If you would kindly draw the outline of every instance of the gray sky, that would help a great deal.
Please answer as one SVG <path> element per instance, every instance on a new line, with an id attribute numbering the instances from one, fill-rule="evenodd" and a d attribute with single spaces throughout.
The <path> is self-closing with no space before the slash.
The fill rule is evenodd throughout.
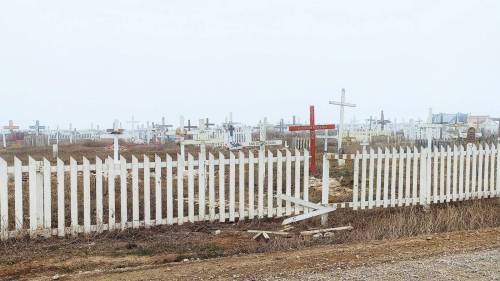
<path id="1" fill-rule="evenodd" d="M 237 121 L 255 122 L 266 115 L 273 122 L 281 118 L 290 119 L 293 114 L 307 118 L 309 104 L 316 104 L 318 122 L 338 122 L 338 108 L 328 105 L 328 100 L 340 98 L 340 88 L 346 87 L 348 101 L 359 104 L 357 109 L 347 111 L 349 120 L 355 114 L 357 119 L 363 119 L 384 109 L 387 118 L 424 117 L 430 105 L 437 111 L 500 115 L 500 1 L 421 0 L 339 1 L 295 1 L 291 0 L 213 1 L 89 1 L 0 1 L 0 122 L 4 125 L 10 118 L 25 126 L 38 119 L 53 126 L 67 127 L 71 121 L 75 127 L 89 127 L 90 122 L 111 126 L 113 118 L 128 120 L 133 113 L 141 121 L 159 121 L 163 114 L 169 123 L 177 124 L 180 113 L 193 120 L 207 116 L 220 123 L 230 110 Z"/>

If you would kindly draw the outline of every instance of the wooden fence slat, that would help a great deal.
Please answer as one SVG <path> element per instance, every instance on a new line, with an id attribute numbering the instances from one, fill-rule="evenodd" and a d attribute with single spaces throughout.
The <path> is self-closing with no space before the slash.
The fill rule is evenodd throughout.
<path id="1" fill-rule="evenodd" d="M 95 176 L 96 180 L 95 187 L 96 199 L 96 220 L 97 232 L 102 232 L 103 230 L 103 176 L 103 171 L 102 160 L 98 157 L 96 155 L 96 172 Z"/>
<path id="2" fill-rule="evenodd" d="M 132 156 L 132 227 L 134 228 L 138 228 L 139 226 L 139 184 L 138 182 L 139 178 L 139 174 L 138 159 L 134 156 Z"/>
<path id="3" fill-rule="evenodd" d="M 375 202 L 375 207 L 380 207 L 381 203 L 381 197 L 382 177 L 382 151 L 380 147 L 377 150 L 377 157 L 376 182 Z"/>
<path id="4" fill-rule="evenodd" d="M 29 196 L 29 200 L 28 204 L 29 210 L 29 215 L 30 235 L 32 236 L 34 235 L 37 228 L 37 224 L 36 201 L 36 162 L 30 155 L 28 163 L 29 183 L 28 181 L 29 186 L 28 190 Z"/>
<path id="5" fill-rule="evenodd" d="M 458 199 L 458 157 L 459 153 L 458 148 L 456 145 L 454 145 L 453 150 L 453 176 L 452 185 L 453 183 L 452 190 L 452 200 L 455 201 Z"/>
<path id="6" fill-rule="evenodd" d="M 295 172 L 294 177 L 295 175 L 294 188 L 294 197 L 298 199 L 300 199 L 301 186 L 300 179 L 301 172 L 300 161 L 300 154 L 299 150 L 295 149 L 295 164 L 294 162 L 295 168 Z M 300 207 L 298 204 L 294 204 L 294 211 L 295 215 L 299 215 L 300 213 Z"/>
<path id="7" fill-rule="evenodd" d="M 209 153 L 209 219 L 211 222 L 215 221 L 215 217 L 216 213 L 215 208 L 215 166 L 214 155 L 211 153 Z"/>
<path id="8" fill-rule="evenodd" d="M 479 144 L 478 158 L 478 173 L 477 182 L 478 188 L 477 186 L 478 192 L 478 198 L 483 198 L 483 169 L 484 153 L 484 149 L 482 145 L 483 144 Z"/>
<path id="9" fill-rule="evenodd" d="M 491 148 L 490 161 L 491 161 L 490 166 L 490 180 L 489 197 L 494 197 L 496 196 L 495 189 L 495 158 L 497 151 L 497 149 L 494 144 Z"/>
<path id="10" fill-rule="evenodd" d="M 114 161 L 112 158 L 108 157 L 108 162 L 107 160 L 108 168 L 108 227 L 110 231 L 114 230 L 115 229 L 116 221 L 115 200 L 116 194 L 115 185 L 116 169 Z"/>
<path id="11" fill-rule="evenodd" d="M 43 226 L 50 237 L 51 230 L 51 219 L 52 215 L 51 204 L 51 198 L 52 194 L 51 189 L 51 164 L 45 157 L 43 160 Z"/>
<path id="12" fill-rule="evenodd" d="M 432 147 L 431 147 L 427 149 L 426 156 L 426 181 L 425 204 L 429 205 L 431 202 L 432 179 Z"/>
<path id="13" fill-rule="evenodd" d="M 451 202 L 452 197 L 451 180 L 451 174 L 452 170 L 451 169 L 452 163 L 451 159 L 452 159 L 451 155 L 452 155 L 451 147 L 449 146 L 447 146 L 446 157 L 447 155 L 446 176 L 446 202 Z"/>
<path id="14" fill-rule="evenodd" d="M 483 195 L 485 198 L 489 197 L 489 160 L 491 152 L 488 144 L 485 144 L 484 161 L 484 167 L 483 186 Z"/>
<path id="15" fill-rule="evenodd" d="M 363 149 L 362 154 L 361 175 L 361 194 L 360 207 L 361 209 L 365 209 L 366 205 L 366 191 L 367 163 L 367 158 L 368 156 L 366 150 L 364 150 Z"/>
<path id="16" fill-rule="evenodd" d="M 405 179 L 405 206 L 409 206 L 411 203 L 411 160 L 412 160 L 410 147 L 406 147 L 406 156 Z"/>
<path id="17" fill-rule="evenodd" d="M 224 156 L 220 151 L 219 153 L 219 221 L 221 222 L 225 222 L 225 216 L 226 218 L 225 211 L 225 160 Z"/>
<path id="18" fill-rule="evenodd" d="M 359 152 L 357 152 L 354 159 L 354 163 L 353 180 L 353 209 L 356 210 L 358 209 L 359 205 L 359 200 L 358 196 L 359 188 Z"/>
<path id="19" fill-rule="evenodd" d="M 425 199 L 427 183 L 426 182 L 426 177 L 427 167 L 426 169 L 427 161 L 426 157 L 427 155 L 427 149 L 423 148 L 422 147 L 420 154 L 420 179 L 419 200 L 419 204 L 423 206 L 426 202 L 426 197 Z"/>
<path id="20" fill-rule="evenodd" d="M 84 233 L 88 234 L 90 231 L 91 220 L 90 217 L 91 212 L 90 201 L 90 164 L 88 159 L 84 157 L 83 158 L 83 200 L 84 214 L 83 212 L 84 218 Z"/>
<path id="21" fill-rule="evenodd" d="M 389 202 L 389 184 L 390 178 L 389 179 L 390 162 L 389 164 L 390 158 L 390 153 L 388 149 L 389 148 L 385 148 L 384 157 L 384 175 L 383 194 L 383 207 L 387 209 Z"/>
<path id="22" fill-rule="evenodd" d="M 75 236 L 77 235 L 79 226 L 78 225 L 78 212 L 77 195 L 78 197 L 77 190 L 77 162 L 71 156 L 70 161 L 70 192 L 71 210 L 70 208 L 71 214 L 71 233 L 74 237 Z"/>
<path id="23" fill-rule="evenodd" d="M 188 218 L 189 222 L 194 223 L 195 219 L 194 194 L 194 159 L 192 155 L 193 154 L 188 154 Z"/>
<path id="24" fill-rule="evenodd" d="M 238 209 L 239 221 L 243 221 L 245 218 L 245 156 L 244 154 L 241 150 L 238 157 L 239 162 L 238 166 L 239 168 L 238 176 L 239 174 L 239 191 L 238 196 L 239 194 L 238 202 L 239 204 Z"/>
<path id="25" fill-rule="evenodd" d="M 151 201 L 150 203 L 151 191 L 150 180 L 151 176 L 150 171 L 150 161 L 148 156 L 147 155 L 143 155 L 143 162 L 144 166 L 143 173 L 143 183 L 144 187 L 143 192 L 143 198 L 144 202 L 143 206 L 144 210 L 144 222 L 145 228 L 150 228 L 151 224 Z"/>
<path id="26" fill-rule="evenodd" d="M 471 194 L 472 198 L 477 198 L 477 154 L 477 147 L 476 145 L 472 145 L 472 177 L 471 190 Z"/>
<path id="27" fill-rule="evenodd" d="M 274 175 L 273 168 L 273 156 L 272 152 L 268 150 L 268 175 L 267 180 L 268 178 L 267 187 L 267 217 L 272 218 L 273 216 L 273 173 Z"/>
<path id="28" fill-rule="evenodd" d="M 167 207 L 167 218 L 166 220 L 168 225 L 172 225 L 174 223 L 173 214 L 174 207 L 173 198 L 173 170 L 172 157 L 168 154 L 166 154 L 166 189 L 167 203 L 166 201 Z"/>
<path id="29" fill-rule="evenodd" d="M 412 204 L 415 205 L 418 203 L 417 197 L 418 195 L 418 180 L 419 156 L 419 152 L 417 147 L 414 147 L 413 150 L 413 174 L 412 193 Z"/>
<path id="30" fill-rule="evenodd" d="M 263 206 L 264 204 L 264 191 L 265 169 L 265 153 L 263 149 L 259 149 L 258 162 L 258 194 L 257 198 L 258 212 L 258 218 L 263 218 L 264 212 Z"/>
<path id="31" fill-rule="evenodd" d="M 65 188 L 64 183 L 65 179 L 64 162 L 60 159 L 58 157 L 57 162 L 57 195 L 58 205 L 57 203 L 58 209 L 57 207 L 58 213 L 58 236 L 60 237 L 64 237 L 65 235 L 65 206 L 64 202 L 65 194 Z"/>
<path id="32" fill-rule="evenodd" d="M 7 167 L 7 163 L 4 159 L 0 158 L 0 236 L 2 240 L 8 239 L 9 234 L 8 205 L 8 182 Z"/>
<path id="33" fill-rule="evenodd" d="M 395 148 L 392 148 L 391 175 L 391 188 L 390 193 L 391 201 L 390 199 L 391 205 L 391 207 L 395 207 L 396 205 L 396 190 L 397 166 L 397 159 L 398 157 L 397 152 Z"/>
<path id="34" fill-rule="evenodd" d="M 459 165 L 459 184 L 458 193 L 459 199 L 460 201 L 464 200 L 464 163 L 465 165 L 464 149 L 462 145 L 461 145 L 459 149 L 459 158 L 460 156 Z"/>
<path id="35" fill-rule="evenodd" d="M 236 189 L 235 185 L 236 169 L 235 164 L 236 166 L 236 161 L 235 156 L 233 152 L 230 152 L 229 167 L 229 221 L 234 223 L 235 219 L 235 193 Z"/>
<path id="36" fill-rule="evenodd" d="M 282 206 L 283 201 L 278 197 L 282 194 L 282 160 L 283 160 L 281 151 L 277 150 L 277 185 L 276 194 L 278 199 L 277 200 L 277 208 L 276 213 L 277 211 L 277 218 L 282 217 L 283 211 L 283 204 Z M 308 201 L 305 199 L 304 199 L 304 200 Z"/>
<path id="37" fill-rule="evenodd" d="M 440 159 L 439 163 L 440 161 L 439 184 L 439 202 L 441 203 L 445 202 L 446 197 L 445 192 L 445 148 L 441 145 L 439 151 Z"/>
<path id="38" fill-rule="evenodd" d="M 292 197 L 291 196 L 291 153 L 287 148 L 285 158 L 286 156 L 286 162 L 285 173 L 286 171 L 285 195 Z M 285 204 L 286 214 L 289 217 L 292 213 L 291 203 L 287 200 Z"/>
<path id="39" fill-rule="evenodd" d="M 128 217 L 127 212 L 127 201 L 128 185 L 127 183 L 128 173 L 126 168 L 127 164 L 126 158 L 122 156 L 120 156 L 120 207 L 121 213 L 120 211 L 121 223 L 121 229 L 124 230 L 127 226 Z"/>
<path id="40" fill-rule="evenodd" d="M 185 163 L 184 155 L 177 154 L 177 212 L 178 224 L 181 225 L 184 223 L 184 177 Z"/>
<path id="41" fill-rule="evenodd" d="M 470 183 L 471 163 L 470 159 L 471 155 L 471 148 L 469 144 L 468 143 L 466 147 L 465 164 L 465 183 L 464 188 L 465 196 L 465 200 L 469 200 L 470 198 Z"/>
<path id="42" fill-rule="evenodd" d="M 198 191 L 199 189 L 198 196 L 198 215 L 199 221 L 204 221 L 205 219 L 206 203 L 206 166 L 205 168 L 206 155 L 204 151 L 203 151 L 199 153 L 198 160 Z"/>
<path id="43" fill-rule="evenodd" d="M 500 146 L 498 146 L 497 149 L 496 167 L 496 195 L 499 196 L 500 196 Z"/>
<path id="44" fill-rule="evenodd" d="M 162 172 L 161 171 L 161 158 L 157 155 L 155 155 L 155 224 L 157 225 L 161 225 L 162 223 L 162 192 L 161 187 L 162 183 L 161 176 Z M 184 198 L 179 196 L 179 199 L 178 204 L 182 204 L 183 200 L 181 199 Z M 178 168 L 178 173 L 182 174 L 183 170 L 183 168 Z M 179 160 L 180 163 L 183 160 Z M 180 178 L 182 179 L 181 175 Z M 180 157 L 177 158 L 180 159 Z"/>
<path id="45" fill-rule="evenodd" d="M 397 206 L 403 206 L 404 182 L 403 178 L 404 176 L 404 158 L 405 156 L 404 151 L 402 147 L 401 146 L 399 150 L 398 175 L 398 192 L 397 196 L 398 200 Z"/>
<path id="46" fill-rule="evenodd" d="M 438 190 L 439 187 L 438 184 L 439 156 L 440 155 L 438 147 L 436 147 L 438 146 L 434 147 L 433 158 L 433 203 L 438 203 L 439 199 L 439 195 Z"/>
<path id="47" fill-rule="evenodd" d="M 375 156 L 374 151 L 371 147 L 370 149 L 369 162 L 369 174 L 368 195 L 368 209 L 372 209 L 374 205 L 374 197 L 373 199 L 374 193 L 374 168 L 375 162 L 374 164 Z"/>
<path id="48" fill-rule="evenodd" d="M 14 173 L 15 195 L 15 226 L 17 231 L 22 230 L 24 225 L 23 222 L 24 215 L 23 212 L 23 198 L 22 175 L 22 162 L 16 157 L 14 157 Z"/>
<path id="49" fill-rule="evenodd" d="M 309 152 L 308 150 L 304 150 L 304 157 L 303 178 L 303 185 L 304 191 L 303 196 L 303 200 L 308 201 L 309 201 Z M 277 184 L 280 184 L 276 187 L 280 189 L 280 194 L 281 192 L 281 174 L 277 175 Z M 309 209 L 308 208 L 304 208 L 304 213 L 308 213 Z M 278 165 L 278 168 L 282 167 Z M 278 158 L 281 159 L 281 158 L 282 157 Z"/>
<path id="50" fill-rule="evenodd" d="M 248 184 L 248 205 L 249 219 L 253 219 L 255 216 L 254 191 L 255 187 L 254 182 L 254 172 L 255 160 L 254 155 L 252 151 L 249 151 L 249 163 Z"/>

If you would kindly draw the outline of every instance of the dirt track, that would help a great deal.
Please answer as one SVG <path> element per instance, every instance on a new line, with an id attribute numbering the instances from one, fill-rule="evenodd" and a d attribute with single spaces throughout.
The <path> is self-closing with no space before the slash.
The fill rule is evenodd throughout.
<path id="1" fill-rule="evenodd" d="M 348 279 L 381 279 L 404 280 L 408 278 L 422 279 L 418 276 L 427 279 L 447 276 L 446 272 L 456 272 L 453 268 L 462 268 L 466 265 L 471 269 L 460 276 L 460 278 L 474 280 L 480 279 L 493 280 L 500 278 L 499 268 L 500 228 L 484 230 L 448 233 L 396 240 L 374 241 L 366 243 L 321 246 L 294 251 L 221 258 L 199 261 L 183 262 L 151 267 L 128 268 L 107 272 L 90 272 L 61 277 L 65 279 L 120 280 L 255 280 L 267 279 L 320 280 L 338 278 L 344 277 Z M 388 274 L 406 268 L 402 275 Z M 408 270 L 408 267 L 415 267 L 415 271 Z M 475 268 L 482 264 L 479 271 Z M 467 263 L 469 259 L 475 262 Z"/>

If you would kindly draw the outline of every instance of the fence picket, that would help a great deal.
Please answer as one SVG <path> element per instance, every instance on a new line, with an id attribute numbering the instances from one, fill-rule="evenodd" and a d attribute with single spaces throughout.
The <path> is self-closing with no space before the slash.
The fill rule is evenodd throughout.
<path id="1" fill-rule="evenodd" d="M 366 176 L 367 164 L 367 157 L 368 157 L 367 153 L 365 149 L 363 149 L 362 153 L 361 176 L 361 184 L 360 207 L 361 209 L 365 209 L 366 205 L 366 181 L 367 174 Z"/>
<path id="2" fill-rule="evenodd" d="M 357 152 L 354 159 L 354 163 L 353 180 L 353 209 L 356 210 L 358 209 L 359 205 L 359 200 L 358 196 L 359 188 L 359 152 Z"/>
<path id="3" fill-rule="evenodd" d="M 155 225 L 162 225 L 162 196 L 161 183 L 162 185 L 161 176 L 161 158 L 157 155 L 155 155 Z M 182 182 L 181 187 L 178 191 L 180 190 L 182 194 L 178 194 L 178 204 L 182 204 L 183 200 L 182 187 Z M 182 174 L 184 166 L 181 168 L 176 169 L 181 176 L 178 177 L 182 179 Z M 180 156 L 178 156 L 178 162 L 181 163 L 183 162 Z M 182 213 L 179 213 L 178 217 L 182 217 Z"/>
<path id="4" fill-rule="evenodd" d="M 9 235 L 8 204 L 8 180 L 7 167 L 7 163 L 4 159 L 0 158 L 0 236 L 2 240 L 6 240 Z"/>
<path id="5" fill-rule="evenodd" d="M 466 147 L 465 166 L 465 184 L 464 188 L 465 196 L 465 200 L 469 200 L 470 198 L 470 183 L 471 163 L 470 159 L 471 155 L 471 148 L 469 144 L 468 143 Z"/>
<path id="6" fill-rule="evenodd" d="M 268 175 L 267 180 L 268 178 L 267 187 L 267 216 L 270 218 L 274 217 L 273 216 L 273 179 L 273 156 L 272 152 L 268 150 Z"/>
<path id="7" fill-rule="evenodd" d="M 472 177 L 471 190 L 471 194 L 472 198 L 477 198 L 477 154 L 477 147 L 476 145 L 472 145 Z"/>
<path id="8" fill-rule="evenodd" d="M 300 152 L 296 148 L 295 153 L 295 172 L 294 174 L 295 178 L 294 197 L 298 199 L 300 199 L 300 194 L 301 188 L 300 179 L 301 169 L 300 165 L 301 165 L 299 160 L 300 158 Z M 295 214 L 295 215 L 299 215 L 300 213 L 300 207 L 298 204 L 294 204 Z"/>
<path id="9" fill-rule="evenodd" d="M 483 144 L 479 144 L 478 158 L 478 176 L 477 180 L 478 188 L 478 198 L 483 198 L 484 195 L 483 190 L 483 167 L 484 153 L 484 149 L 482 145 Z"/>
<path id="10" fill-rule="evenodd" d="M 194 188 L 194 160 L 193 156 L 189 152 L 188 157 L 188 218 L 189 222 L 194 223 L 195 219 L 194 194 L 195 193 Z"/>
<path id="11" fill-rule="evenodd" d="M 496 195 L 499 196 L 500 196 L 500 145 L 498 147 L 497 145 L 497 150 L 496 167 Z"/>
<path id="12" fill-rule="evenodd" d="M 219 153 L 219 221 L 224 223 L 225 219 L 225 160 L 224 156 L 220 151 Z"/>
<path id="13" fill-rule="evenodd" d="M 290 196 L 291 196 L 291 153 L 287 148 L 286 153 L 286 165 L 285 169 L 286 175 L 286 180 L 285 195 Z M 286 215 L 289 216 L 292 214 L 291 202 L 287 201 L 286 202 L 285 206 L 286 208 Z"/>
<path id="14" fill-rule="evenodd" d="M 389 163 L 390 159 L 390 153 L 388 149 L 389 148 L 385 148 L 384 159 L 384 175 L 383 194 L 383 207 L 385 208 L 387 207 L 389 203 L 388 199 L 389 189 L 389 180 L 390 182 L 389 173 L 390 167 Z"/>
<path id="15" fill-rule="evenodd" d="M 254 195 L 254 191 L 255 187 L 254 180 L 255 176 L 254 175 L 255 160 L 254 155 L 252 151 L 249 151 L 249 162 L 248 183 L 248 213 L 249 219 L 253 219 L 255 217 L 255 213 L 254 200 L 255 199 Z"/>
<path id="16" fill-rule="evenodd" d="M 418 170 L 419 164 L 418 166 L 419 158 L 419 152 L 417 147 L 414 147 L 413 150 L 413 174 L 412 193 L 412 204 L 415 205 L 419 202 L 417 200 L 418 192 L 417 194 L 418 188 Z"/>
<path id="17" fill-rule="evenodd" d="M 239 163 L 238 166 L 239 170 L 238 172 L 239 178 L 238 191 L 239 189 L 238 198 L 238 204 L 239 202 L 238 211 L 238 215 L 239 221 L 243 221 L 245 218 L 245 157 L 244 153 L 240 150 L 238 158 Z"/>
<path id="18" fill-rule="evenodd" d="M 215 221 L 215 176 L 214 159 L 214 155 L 211 153 L 209 153 L 209 176 L 208 180 L 209 186 L 209 219 L 211 222 Z"/>
<path id="19" fill-rule="evenodd" d="M 372 209 L 374 205 L 374 201 L 373 197 L 374 193 L 374 168 L 375 162 L 374 164 L 375 156 L 374 151 L 371 147 L 370 149 L 369 170 L 368 182 L 369 180 L 368 189 L 368 209 Z"/>
<path id="20" fill-rule="evenodd" d="M 304 150 L 304 154 L 303 181 L 303 189 L 304 187 L 303 196 L 303 200 L 305 201 L 309 201 L 309 152 L 308 150 Z M 277 181 L 279 181 L 279 186 L 276 188 L 279 188 L 281 193 L 281 174 L 280 174 L 278 175 L 277 176 Z M 304 208 L 304 213 L 308 213 L 309 212 L 309 208 Z"/>
<path id="21" fill-rule="evenodd" d="M 264 212 L 263 206 L 264 204 L 264 189 L 265 167 L 265 158 L 264 151 L 262 148 L 259 150 L 258 167 L 258 195 L 257 202 L 258 208 L 258 218 L 263 218 Z"/>
<path id="22" fill-rule="evenodd" d="M 177 154 L 177 215 L 178 219 L 177 223 L 181 226 L 184 222 L 184 177 L 185 163 L 184 155 Z"/>
<path id="23" fill-rule="evenodd" d="M 277 154 L 277 184 L 276 195 L 279 196 L 282 194 L 282 153 L 278 149 Z M 277 218 L 282 217 L 283 212 L 282 203 L 283 201 L 281 199 L 277 199 L 277 208 L 276 212 L 277 212 L 276 216 L 279 217 Z M 307 201 L 306 197 L 303 199 Z M 306 193 L 303 195 L 306 196 Z M 306 160 L 304 161 L 308 161 L 308 159 Z M 308 169 L 307 171 L 304 172 L 308 172 Z"/>
<path id="24" fill-rule="evenodd" d="M 20 160 L 16 157 L 14 157 L 14 173 L 15 195 L 15 227 L 17 231 L 22 230 L 24 225 L 23 222 L 24 215 L 23 214 L 23 198 L 22 175 L 22 164 Z"/>
<path id="25" fill-rule="evenodd" d="M 199 203 L 198 210 L 198 217 L 200 221 L 204 221 L 205 219 L 206 203 L 206 166 L 205 164 L 206 160 L 206 156 L 205 151 L 203 151 L 199 153 L 198 165 L 198 205 Z"/>
<path id="26" fill-rule="evenodd" d="M 484 166 L 483 185 L 483 195 L 485 198 L 489 197 L 489 174 L 488 176 L 489 168 L 489 164 L 490 152 L 491 154 L 490 148 L 488 144 L 485 144 L 484 153 Z"/>
<path id="27" fill-rule="evenodd" d="M 235 219 L 235 167 L 236 163 L 235 156 L 233 152 L 230 152 L 229 167 L 229 221 L 234 223 Z"/>
<path id="28" fill-rule="evenodd" d="M 452 160 L 451 155 L 452 155 L 451 148 L 450 146 L 447 146 L 447 157 L 446 162 L 447 160 L 446 171 L 446 202 L 451 202 L 452 197 L 451 180 L 451 167 L 452 165 L 451 158 Z"/>
<path id="29" fill-rule="evenodd" d="M 115 228 L 116 223 L 115 202 L 115 164 L 112 158 L 108 157 L 107 161 L 108 171 L 108 227 L 110 231 L 114 230 Z"/>
<path id="30" fill-rule="evenodd" d="M 71 210 L 70 208 L 71 214 L 71 233 L 73 236 L 77 235 L 79 227 L 78 224 L 78 212 L 77 195 L 78 197 L 77 190 L 77 162 L 71 156 L 70 161 L 70 190 Z"/>
<path id="31" fill-rule="evenodd" d="M 138 187 L 139 173 L 138 160 L 136 156 L 132 156 L 132 227 L 134 228 L 138 228 L 139 226 L 139 185 Z"/>
<path id="32" fill-rule="evenodd" d="M 437 146 L 435 148 L 434 146 L 433 159 L 433 203 L 438 203 L 439 198 L 438 189 L 439 188 L 438 183 L 438 172 L 439 166 L 438 168 L 439 162 L 439 150 Z"/>
<path id="33" fill-rule="evenodd" d="M 143 155 L 143 162 L 144 166 L 143 175 L 143 196 L 144 204 L 143 202 L 144 214 L 144 222 L 145 228 L 150 228 L 151 224 L 151 204 L 150 199 L 151 195 L 150 178 L 151 178 L 150 171 L 150 161 L 148 156 L 147 155 Z"/>
<path id="34" fill-rule="evenodd" d="M 409 206 L 411 202 L 411 195 L 410 191 L 411 187 L 411 159 L 412 159 L 411 155 L 411 151 L 410 147 L 406 147 L 406 166 L 405 175 L 406 179 L 405 188 L 405 206 Z"/>
<path id="35" fill-rule="evenodd" d="M 441 145 L 439 150 L 440 158 L 440 167 L 439 186 L 439 202 L 444 203 L 446 198 L 445 193 L 445 148 L 442 146 Z"/>
<path id="36" fill-rule="evenodd" d="M 57 190 L 58 206 L 57 211 L 58 209 L 58 236 L 60 237 L 64 237 L 65 235 L 65 209 L 64 198 L 65 194 L 64 181 L 65 177 L 64 166 L 64 162 L 60 159 L 58 157 L 57 162 Z M 21 219 L 22 221 L 22 216 Z"/>
<path id="37" fill-rule="evenodd" d="M 95 163 L 96 171 L 95 176 L 96 182 L 95 180 L 96 206 L 96 220 L 97 232 L 102 232 L 103 230 L 103 183 L 102 179 L 103 171 L 102 160 L 98 157 L 96 155 L 96 165 Z"/>
<path id="38" fill-rule="evenodd" d="M 492 145 L 491 149 L 491 153 L 490 155 L 491 157 L 490 162 L 491 160 L 490 167 L 490 178 L 489 197 L 493 197 L 496 195 L 495 190 L 495 158 L 497 151 L 497 147 L 496 149 L 495 145 Z"/>
<path id="39" fill-rule="evenodd" d="M 84 233 L 88 234 L 89 232 L 90 234 L 90 227 L 91 223 L 90 218 L 91 211 L 90 202 L 90 164 L 88 159 L 84 157 L 83 158 L 83 200 L 84 214 L 83 212 L 84 218 Z M 50 170 L 48 174 L 50 175 Z"/>
<path id="40" fill-rule="evenodd" d="M 432 147 L 429 147 L 426 152 L 426 178 L 425 197 L 425 204 L 428 205 L 431 203 L 431 199 L 432 181 Z"/>
<path id="41" fill-rule="evenodd" d="M 398 158 L 397 152 L 395 148 L 392 148 L 392 152 L 391 171 L 391 177 L 390 200 L 391 207 L 395 207 L 396 205 L 396 181 L 397 173 L 396 175 L 397 167 L 397 156 Z"/>
<path id="42" fill-rule="evenodd" d="M 427 149 L 423 148 L 421 148 L 420 157 L 420 179 L 419 200 L 419 204 L 423 206 L 426 202 L 426 197 L 425 199 L 427 183 L 426 181 L 427 177 L 426 178 L 427 167 L 426 169 L 427 162 L 426 157 L 427 153 Z"/>
<path id="43" fill-rule="evenodd" d="M 166 189 L 167 203 L 166 201 L 167 207 L 167 216 L 166 221 L 168 225 L 172 225 L 174 223 L 173 212 L 174 208 L 173 191 L 173 170 L 172 157 L 168 154 L 166 154 Z"/>
<path id="44" fill-rule="evenodd" d="M 380 147 L 377 150 L 377 157 L 376 182 L 375 202 L 375 207 L 380 207 L 381 203 L 381 193 L 382 177 L 381 179 L 382 173 L 382 151 Z"/>
<path id="45" fill-rule="evenodd" d="M 124 230 L 127 226 L 128 217 L 127 210 L 127 202 L 128 184 L 127 182 L 128 174 L 126 166 L 127 166 L 127 161 L 125 157 L 121 156 L 120 157 L 120 209 L 121 229 Z"/>
<path id="46" fill-rule="evenodd" d="M 398 169 L 399 167 L 398 174 L 398 197 L 398 201 L 397 205 L 399 206 L 403 206 L 404 181 L 403 179 L 404 169 L 404 158 L 405 156 L 404 151 L 402 147 L 400 147 L 399 152 L 399 158 Z"/>
<path id="47" fill-rule="evenodd" d="M 461 202 L 464 198 L 464 164 L 465 160 L 464 153 L 464 148 L 461 144 L 460 146 L 459 151 L 460 156 L 459 165 L 459 186 L 458 193 L 459 199 Z"/>

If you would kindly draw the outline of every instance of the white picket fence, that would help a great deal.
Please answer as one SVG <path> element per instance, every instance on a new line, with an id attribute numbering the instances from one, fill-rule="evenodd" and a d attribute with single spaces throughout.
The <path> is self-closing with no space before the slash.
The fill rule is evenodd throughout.
<path id="1" fill-rule="evenodd" d="M 416 148 L 382 149 L 366 151 L 350 156 L 354 161 L 353 203 L 349 204 L 355 209 L 417 205 L 428 205 L 432 203 L 440 203 L 494 197 L 500 196 L 500 153 L 496 147 L 487 145 L 483 146 L 468 145 L 467 147 L 434 147 L 432 151 L 423 147 L 420 151 Z"/>
<path id="2" fill-rule="evenodd" d="M 26 166 L 16 157 L 11 167 L 0 157 L 0 235 L 2 239 L 27 234 L 31 236 L 64 236 L 68 234 L 99 232 L 109 230 L 179 224 L 201 221 L 230 221 L 268 217 L 278 217 L 301 213 L 303 208 L 276 199 L 275 195 L 285 194 L 308 201 L 309 189 L 309 151 L 291 153 L 287 150 L 274 152 L 261 150 L 256 157 L 251 151 L 247 157 L 242 151 L 236 156 L 231 152 L 228 159 L 220 152 L 217 159 L 211 154 L 207 157 L 200 155 L 201 162 L 190 155 L 184 161 L 178 154 L 175 162 L 169 154 L 163 160 L 159 155 L 151 160 L 144 155 L 142 163 L 134 156 L 129 163 L 123 156 L 117 164 L 110 157 L 103 162 L 98 157 L 92 165 L 85 157 L 80 165 L 72 157 L 68 166 L 58 159 L 56 165 L 52 165 L 47 159 L 36 161 L 30 157 Z"/>

